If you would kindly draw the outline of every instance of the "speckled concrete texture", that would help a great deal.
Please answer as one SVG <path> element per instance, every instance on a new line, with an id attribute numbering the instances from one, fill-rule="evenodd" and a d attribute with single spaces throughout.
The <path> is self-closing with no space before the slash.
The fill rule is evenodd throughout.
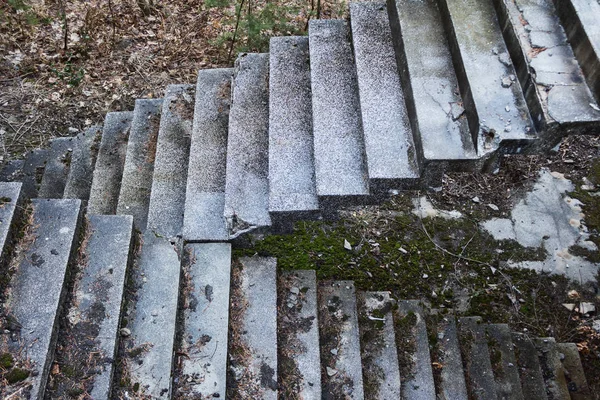
<path id="1" fill-rule="evenodd" d="M 100 140 L 100 136 L 102 133 L 102 127 L 98 126 L 92 126 L 85 131 L 77 135 L 73 140 L 73 150 L 70 162 L 70 166 L 63 196 L 66 199 L 70 198 L 75 199 L 88 200 L 92 184 L 93 174 L 96 161 L 96 156 L 98 151 L 97 144 Z"/>

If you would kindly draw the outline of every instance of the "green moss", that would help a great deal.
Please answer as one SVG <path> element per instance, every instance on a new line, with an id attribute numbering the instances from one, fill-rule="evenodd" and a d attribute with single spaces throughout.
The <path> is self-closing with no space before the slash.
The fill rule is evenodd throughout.
<path id="1" fill-rule="evenodd" d="M 14 368 L 8 372 L 5 376 L 6 381 L 10 384 L 12 384 L 20 382 L 28 378 L 31 372 L 25 369 L 18 368 Z"/>
<path id="2" fill-rule="evenodd" d="M 1 368 L 6 370 L 11 368 L 14 364 L 14 360 L 13 356 L 9 353 L 4 353 L 0 354 L 0 368 Z"/>

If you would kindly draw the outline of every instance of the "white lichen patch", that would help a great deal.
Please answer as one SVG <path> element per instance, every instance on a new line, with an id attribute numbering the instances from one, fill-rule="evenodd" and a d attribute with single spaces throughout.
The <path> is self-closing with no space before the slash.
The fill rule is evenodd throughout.
<path id="1" fill-rule="evenodd" d="M 436 209 L 432 203 L 428 200 L 426 196 L 422 196 L 417 198 L 413 198 L 412 200 L 414 208 L 412 212 L 415 215 L 421 218 L 431 218 L 440 217 L 446 219 L 458 219 L 463 217 L 462 213 L 456 210 L 451 210 L 451 211 Z"/>

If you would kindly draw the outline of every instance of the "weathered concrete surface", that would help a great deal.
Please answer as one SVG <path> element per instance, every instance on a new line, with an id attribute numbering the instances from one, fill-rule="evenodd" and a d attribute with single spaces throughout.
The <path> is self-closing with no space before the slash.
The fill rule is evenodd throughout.
<path id="1" fill-rule="evenodd" d="M 463 359 L 467 367 L 465 373 L 467 377 L 467 385 L 470 398 L 481 400 L 497 400 L 496 388 L 487 340 L 484 327 L 480 317 L 463 317 L 458 320 L 459 339 L 461 346 Z"/>
<path id="2" fill-rule="evenodd" d="M 361 340 L 363 379 L 365 379 L 365 398 L 372 399 L 401 399 L 401 381 L 392 310 L 394 305 L 391 300 L 389 292 L 366 292 L 358 294 L 359 309 L 359 325 Z"/>
<path id="3" fill-rule="evenodd" d="M 120 215 L 133 215 L 135 228 L 141 231 L 146 229 L 153 174 L 162 105 L 162 99 L 136 99 L 128 143 L 121 185 L 116 213 Z"/>
<path id="4" fill-rule="evenodd" d="M 378 192 L 385 192 L 389 190 L 418 187 L 420 172 L 413 135 L 405 102 L 405 96 L 400 80 L 392 38 L 387 10 L 384 2 L 361 2 L 350 4 L 352 39 L 355 58 L 363 128 L 366 160 L 371 189 Z"/>
<path id="5" fill-rule="evenodd" d="M 39 185 L 40 184 L 44 168 L 49 156 L 49 148 L 39 148 L 30 152 L 26 155 L 21 173 L 19 179 L 23 183 L 22 192 L 25 198 L 33 198 L 37 196 Z"/>
<path id="6" fill-rule="evenodd" d="M 187 261 L 188 287 L 185 293 L 183 317 L 183 332 L 179 349 L 188 356 L 183 359 L 181 366 L 181 375 L 177 377 L 175 383 L 180 394 L 190 398 L 196 396 L 200 398 L 219 397 L 224 399 L 226 395 L 227 357 L 231 263 L 231 245 L 226 243 L 189 244 L 185 248 Z"/>
<path id="7" fill-rule="evenodd" d="M 102 126 L 93 126 L 73 138 L 73 151 L 71 157 L 70 166 L 66 183 L 63 194 L 63 198 L 68 199 L 68 198 L 75 199 L 88 200 L 92 184 L 94 168 L 102 130 Z"/>
<path id="8" fill-rule="evenodd" d="M 10 249 L 12 240 L 14 236 L 14 227 L 20 214 L 21 200 L 21 191 L 22 183 L 18 182 L 0 182 L 0 268 L 4 267 L 8 262 L 8 252 Z"/>
<path id="9" fill-rule="evenodd" d="M 533 340 L 523 334 L 513 333 L 512 340 L 515 347 L 517 363 L 520 373 L 523 395 L 528 400 L 548 400 L 543 375 L 538 356 Z"/>
<path id="10" fill-rule="evenodd" d="M 269 76 L 269 54 L 241 54 L 236 61 L 235 75 L 233 80 L 232 103 L 230 112 L 227 154 L 225 201 L 225 209 L 224 214 L 227 220 L 230 235 L 234 237 L 244 232 L 257 228 L 270 226 L 269 205 L 268 151 L 269 141 L 268 125 L 269 121 L 269 93 L 268 88 Z"/>
<path id="11" fill-rule="evenodd" d="M 0 172 L 0 181 L 5 182 L 13 182 L 21 180 L 22 171 L 24 164 L 24 160 L 10 160 L 4 164 Z"/>
<path id="12" fill-rule="evenodd" d="M 573 343 L 557 343 L 556 346 L 558 351 L 564 358 L 561 360 L 564 367 L 565 373 L 567 379 L 570 396 L 572 400 L 593 400 L 592 394 L 588 385 L 584 370 L 582 364 L 577 344 Z"/>
<path id="13" fill-rule="evenodd" d="M 510 329 L 508 325 L 504 324 L 490 324 L 486 326 L 486 331 L 491 354 L 498 354 L 492 358 L 494 365 L 494 376 L 498 398 L 508 400 L 527 400 L 524 396 L 522 390 L 520 376 L 514 351 Z"/>
<path id="14" fill-rule="evenodd" d="M 361 362 L 360 344 L 355 287 L 352 281 L 320 282 L 318 289 L 320 335 L 323 385 L 323 398 L 330 399 L 364 399 L 364 389 Z"/>
<path id="15" fill-rule="evenodd" d="M 316 217 L 319 206 L 316 188 L 313 146 L 312 109 L 308 37 L 277 37 L 270 40 L 270 63 L 269 88 L 270 92 L 269 113 L 269 209 L 274 219 L 300 219 Z"/>
<path id="16" fill-rule="evenodd" d="M 528 247 L 544 247 L 549 254 L 545 261 L 534 261 L 509 262 L 510 266 L 532 269 L 538 271 L 562 274 L 579 282 L 593 281 L 600 266 L 570 253 L 569 248 L 573 246 L 579 246 L 589 250 L 596 250 L 595 244 L 589 240 L 589 234 L 582 222 L 583 216 L 580 202 L 567 196 L 567 192 L 574 190 L 574 185 L 561 174 L 543 169 L 532 191 L 514 207 L 509 218 L 495 218 L 481 223 L 482 227 L 493 235 L 496 240 L 513 239 L 523 246 Z"/>
<path id="17" fill-rule="evenodd" d="M 33 372 L 27 381 L 31 384 L 31 397 L 37 399 L 43 398 L 48 375 L 53 358 L 57 335 L 59 311 L 64 299 L 68 265 L 75 252 L 77 234 L 81 205 L 79 200 L 59 200 L 33 199 L 32 203 L 33 209 L 33 223 L 25 240 L 31 241 L 22 258 L 12 279 L 9 298 L 6 307 L 18 327 L 0 338 L 0 348 L 15 354 L 20 353 L 15 358 L 29 361 Z"/>
<path id="18" fill-rule="evenodd" d="M 448 315 L 439 320 L 437 327 L 438 338 L 438 351 L 439 361 L 442 365 L 442 369 L 440 375 L 439 396 L 440 400 L 462 400 L 468 398 L 461 354 L 460 346 L 458 340 L 458 334 L 454 316 Z"/>
<path id="19" fill-rule="evenodd" d="M 87 210 L 88 214 L 114 214 L 116 211 L 127 148 L 127 144 L 133 113 L 131 112 L 111 112 L 106 115 L 101 142 L 94 170 L 92 183 Z"/>
<path id="20" fill-rule="evenodd" d="M 460 87 L 471 132 L 479 155 L 490 153 L 500 147 L 505 151 L 518 153 L 535 138 L 535 129 L 531 120 L 520 84 L 516 81 L 506 88 L 502 80 L 516 74 L 500 29 L 494 8 L 491 0 L 442 0 L 440 6 L 453 56 Z"/>
<path id="21" fill-rule="evenodd" d="M 345 21 L 337 20 L 311 20 L 309 24 L 309 42 L 311 69 L 311 79 L 313 114 L 314 151 L 317 194 L 321 197 L 329 197 L 340 202 L 349 201 L 360 201 L 369 195 L 368 173 L 365 152 L 357 78 L 350 38 L 350 29 Z"/>
<path id="22" fill-rule="evenodd" d="M 540 362 L 546 387 L 546 391 L 550 399 L 570 399 L 570 397 L 564 372 L 564 367 L 561 361 L 561 357 L 557 349 L 555 338 L 537 338 L 532 341 L 537 349 Z"/>
<path id="23" fill-rule="evenodd" d="M 151 194 L 149 205 L 147 227 L 162 235 L 171 238 L 181 235 L 183 224 L 188 165 L 194 106 L 194 85 L 168 85 L 163 102 L 154 165 Z"/>
<path id="24" fill-rule="evenodd" d="M 52 140 L 50 144 L 49 155 L 48 159 L 45 165 L 44 172 L 40 185 L 38 193 L 38 197 L 43 198 L 62 198 L 66 184 L 69 172 L 74 143 L 72 137 L 60 137 Z"/>
<path id="25" fill-rule="evenodd" d="M 300 398 L 308 400 L 318 400 L 322 398 L 320 349 L 319 340 L 317 293 L 316 273 L 312 270 L 299 270 L 295 271 L 283 271 L 280 276 L 278 288 L 280 295 L 280 302 L 278 306 L 279 354 L 284 353 L 293 360 L 299 376 L 295 375 L 295 370 L 290 371 L 280 370 L 279 375 L 282 381 L 293 379 L 297 379 L 297 387 L 291 386 L 292 389 L 297 388 Z M 282 335 L 287 335 L 286 343 L 287 347 L 282 347 L 281 339 Z"/>
<path id="26" fill-rule="evenodd" d="M 142 238 L 141 252 L 133 270 L 135 301 L 131 303 L 126 311 L 129 321 L 125 344 L 128 355 L 125 362 L 126 373 L 130 376 L 132 385 L 139 383 L 140 393 L 156 398 L 169 398 L 171 393 L 171 385 L 179 290 L 180 274 L 180 261 L 176 248 L 166 239 L 158 236 L 153 232 L 147 229 Z"/>
<path id="27" fill-rule="evenodd" d="M 185 205 L 183 233 L 185 241 L 228 240 L 227 226 L 224 214 L 228 127 L 229 119 L 229 110 L 231 99 L 231 81 L 233 73 L 232 69 L 201 70 L 198 75 L 194 116 L 188 172 Z"/>
<path id="28" fill-rule="evenodd" d="M 98 331 L 96 338 L 78 337 L 76 341 L 94 340 L 94 352 L 98 352 L 100 361 L 95 367 L 97 373 L 89 375 L 87 381 L 94 384 L 90 396 L 95 399 L 109 399 L 112 387 L 112 379 L 114 371 L 114 361 L 118 344 L 122 305 L 132 240 L 133 221 L 131 216 L 121 216 L 104 215 L 89 217 L 88 233 L 89 237 L 85 250 L 86 264 L 78 266 L 83 270 L 75 282 L 73 306 L 69 311 L 68 318 L 77 334 L 77 324 L 92 324 Z"/>

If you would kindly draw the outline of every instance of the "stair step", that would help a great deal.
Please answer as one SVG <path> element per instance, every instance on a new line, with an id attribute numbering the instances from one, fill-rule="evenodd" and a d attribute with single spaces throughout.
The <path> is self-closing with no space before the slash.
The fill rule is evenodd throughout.
<path id="1" fill-rule="evenodd" d="M 195 87 L 186 83 L 185 85 L 168 85 L 163 102 L 155 158 L 147 223 L 147 227 L 162 235 L 172 238 L 182 234 L 187 176 L 194 107 Z"/>
<path id="2" fill-rule="evenodd" d="M 506 47 L 493 5 L 491 0 L 442 0 L 440 5 L 447 32 L 462 95 L 471 131 L 477 139 L 477 149 L 480 157 L 500 147 L 504 152 L 519 152 L 535 138 L 535 130 L 519 83 L 516 79 L 508 88 L 504 88 L 501 81 L 517 75 Z"/>
<path id="3" fill-rule="evenodd" d="M 232 273 L 232 280 L 230 314 L 229 355 L 228 398 L 255 399 L 277 399 L 278 390 L 277 325 L 277 313 L 276 258 L 252 257 L 250 258 L 240 258 L 238 264 L 233 266 Z"/>
<path id="4" fill-rule="evenodd" d="M 470 131 L 462 99 L 458 90 L 459 86 L 446 34 L 444 30 L 438 2 L 434 0 L 397 0 L 389 3 L 390 22 L 398 63 L 401 67 L 409 113 L 412 113 L 413 129 L 420 137 L 424 160 L 428 169 L 444 162 L 449 162 L 448 168 L 460 171 L 468 170 L 469 165 L 474 165 L 477 156 L 475 143 Z"/>
<path id="5" fill-rule="evenodd" d="M 590 133 L 600 125 L 600 109 L 587 85 L 582 71 L 578 64 L 555 10 L 552 0 L 520 0 L 517 5 L 514 0 L 495 0 L 499 19 L 520 82 L 525 91 L 527 102 L 539 131 L 544 130 L 544 139 L 549 147 L 553 147 L 565 133 Z"/>
<path id="6" fill-rule="evenodd" d="M 227 148 L 229 113 L 231 98 L 231 81 L 234 69 L 212 69 L 198 72 L 193 129 L 192 134 L 186 193 L 183 231 L 183 235 L 186 241 L 228 240 L 228 234 L 226 222 L 224 215 Z"/>
<path id="7" fill-rule="evenodd" d="M 87 210 L 88 214 L 115 214 L 117 206 L 127 147 L 127 143 L 130 130 L 133 112 L 112 112 L 107 114 L 105 119 L 101 141 L 94 170 L 92 183 Z"/>
<path id="8" fill-rule="evenodd" d="M 485 328 L 481 321 L 481 317 L 464 317 L 458 319 L 459 340 L 461 347 L 463 362 L 465 366 L 465 373 L 467 377 L 467 387 L 469 394 L 469 398 L 485 400 L 497 399 L 496 388 L 488 344 L 485 333 Z"/>
<path id="9" fill-rule="evenodd" d="M 390 24 L 385 2 L 362 2 L 350 4 L 350 10 L 353 46 L 356 64 L 365 149 L 371 191 L 384 193 L 392 189 L 397 190 L 418 187 L 420 172 L 413 135 L 405 101 L 405 96 L 400 80 L 390 28 Z"/>
<path id="10" fill-rule="evenodd" d="M 20 245 L 24 246 L 19 258 L 13 261 L 16 265 L 10 288 L 10 293 L 5 307 L 11 324 L 10 333 L 0 336 L 0 353 L 11 353 L 21 368 L 27 368 L 29 375 L 27 381 L 31 386 L 30 394 L 32 398 L 43 398 L 46 383 L 53 357 L 57 336 L 59 313 L 66 292 L 65 288 L 69 265 L 76 252 L 76 242 L 81 206 L 80 200 L 32 199 L 32 223 L 27 227 Z M 7 397 L 10 392 L 10 387 L 5 387 L 3 395 Z"/>
<path id="11" fill-rule="evenodd" d="M 521 386 L 520 378 L 509 326 L 505 324 L 491 324 L 486 326 L 486 330 L 488 337 L 488 343 L 496 384 L 497 394 L 499 399 L 514 400 L 525 400 Z"/>
<path id="12" fill-rule="evenodd" d="M 598 102 L 600 102 L 600 28 L 598 22 L 600 15 L 600 4 L 587 0 L 553 0 L 575 54 L 583 71 L 586 76 L 587 81 Z"/>
<path id="13" fill-rule="evenodd" d="M 21 174 L 20 180 L 23 184 L 22 188 L 22 192 L 25 198 L 33 198 L 37 196 L 39 185 L 40 185 L 44 170 L 50 151 L 48 148 L 38 148 L 28 153 L 25 159 Z"/>
<path id="14" fill-rule="evenodd" d="M 53 139 L 50 143 L 50 149 L 48 159 L 45 166 L 43 175 L 38 192 L 38 198 L 53 198 L 57 199 L 62 198 L 66 184 L 69 172 L 74 143 L 72 137 L 61 137 Z"/>
<path id="15" fill-rule="evenodd" d="M 515 347 L 515 353 L 520 373 L 520 377 L 524 396 L 527 400 L 549 400 L 546 392 L 545 385 L 539 360 L 535 346 L 532 340 L 523 334 L 513 333 L 512 340 Z"/>
<path id="16" fill-rule="evenodd" d="M 8 264 L 10 255 L 12 251 L 12 245 L 15 238 L 15 228 L 17 228 L 22 211 L 22 201 L 21 192 L 22 184 L 19 182 L 0 182 L 0 270 L 4 272 L 4 267 Z"/>
<path id="17" fill-rule="evenodd" d="M 269 125 L 269 210 L 272 217 L 280 222 L 302 219 L 312 219 L 318 215 L 319 205 L 316 189 L 313 147 L 312 110 L 308 37 L 275 37 L 270 40 L 270 63 L 269 88 L 270 92 Z"/>
<path id="18" fill-rule="evenodd" d="M 67 314 L 68 328 L 60 332 L 59 347 L 56 356 L 59 366 L 70 366 L 77 369 L 74 377 L 68 377 L 67 372 L 63 373 L 55 384 L 53 390 L 68 390 L 74 387 L 84 387 L 86 392 L 94 399 L 110 399 L 115 358 L 118 345 L 119 327 L 132 239 L 133 220 L 131 216 L 96 215 L 89 218 L 83 244 L 79 251 L 79 265 L 80 271 L 75 278 L 72 304 Z"/>
<path id="19" fill-rule="evenodd" d="M 564 367 L 567 384 L 569 390 L 570 396 L 572 400 L 592 400 L 592 394 L 588 385 L 587 381 L 581 361 L 577 345 L 574 343 L 557 343 L 557 349 L 564 357 L 562 363 Z"/>
<path id="20" fill-rule="evenodd" d="M 138 394 L 155 398 L 170 398 L 173 366 L 173 356 L 178 305 L 180 273 L 180 263 L 177 250 L 167 239 L 157 236 L 154 232 L 147 230 L 142 236 L 141 252 L 133 270 L 133 297 L 136 301 L 131 303 L 125 313 L 128 323 L 123 327 L 128 330 L 123 337 L 125 353 L 123 364 L 123 375 L 128 376 L 132 386 L 138 389 Z"/>
<path id="21" fill-rule="evenodd" d="M 21 182 L 22 171 L 24 164 L 24 160 L 10 160 L 3 165 L 0 171 L 0 182 Z"/>
<path id="22" fill-rule="evenodd" d="M 319 321 L 321 361 L 321 370 L 323 398 L 332 399 L 363 399 L 364 395 L 357 308 L 354 283 L 350 281 L 320 282 L 318 289 Z"/>
<path id="23" fill-rule="evenodd" d="M 398 355 L 400 359 L 400 371 L 402 383 L 402 398 L 409 400 L 434 400 L 436 397 L 427 330 L 423 312 L 419 302 L 415 300 L 404 300 L 398 302 L 398 308 L 396 318 L 396 334 L 398 349 Z"/>
<path id="24" fill-rule="evenodd" d="M 396 339 L 394 331 L 393 307 L 395 305 L 390 298 L 390 292 L 367 292 L 358 294 L 358 304 L 359 322 L 362 356 L 362 364 L 365 394 L 365 398 L 372 399 L 401 399 L 401 386 L 398 355 L 396 345 Z"/>
<path id="25" fill-rule="evenodd" d="M 187 355 L 180 360 L 178 375 L 175 379 L 175 398 L 226 398 L 227 357 L 231 264 L 231 245 L 226 243 L 204 243 L 202 244 L 190 244 L 185 247 L 187 262 L 184 281 L 185 285 L 183 307 L 183 323 L 179 353 Z"/>
<path id="26" fill-rule="evenodd" d="M 570 397 L 563 366 L 554 338 L 535 338 L 533 341 L 538 353 L 539 358 L 546 389 L 549 400 L 568 400 Z"/>
<path id="27" fill-rule="evenodd" d="M 439 394 L 440 400 L 467 400 L 468 396 L 463 368 L 460 346 L 458 339 L 458 334 L 454 316 L 448 315 L 439 319 L 437 323 L 437 340 L 438 360 L 441 365 L 439 388 Z"/>
<path id="28" fill-rule="evenodd" d="M 122 215 L 132 215 L 134 219 L 134 226 L 142 232 L 146 229 L 150 197 L 152 186 L 152 180 L 160 122 L 163 99 L 137 99 L 135 104 L 128 143 L 120 191 L 116 213 Z"/>
<path id="29" fill-rule="evenodd" d="M 102 131 L 102 126 L 93 126 L 73 138 L 73 151 L 71 157 L 68 175 L 62 197 L 66 199 L 70 198 L 75 199 L 88 200 L 92 184 L 93 174 L 100 143 Z"/>
<path id="30" fill-rule="evenodd" d="M 369 195 L 369 184 L 361 117 L 360 103 L 356 71 L 350 39 L 350 30 L 348 24 L 341 20 L 311 20 L 309 24 L 309 40 L 311 71 L 315 168 L 317 193 L 322 200 L 335 203 L 359 203 Z"/>
<path id="31" fill-rule="evenodd" d="M 296 396 L 305 400 L 313 399 L 317 400 L 322 398 L 318 318 L 316 273 L 312 270 L 299 270 L 281 272 L 278 283 L 278 329 L 279 333 L 278 342 L 279 377 L 280 387 L 280 398 L 292 398 Z"/>
<path id="32" fill-rule="evenodd" d="M 271 226 L 271 220 L 268 212 L 269 200 L 268 161 L 268 136 L 269 110 L 268 106 L 269 94 L 268 88 L 269 54 L 241 54 L 236 63 L 232 94 L 232 102 L 229 121 L 229 132 L 227 152 L 225 201 L 224 214 L 228 222 L 230 235 L 234 237 L 250 229 Z"/>

